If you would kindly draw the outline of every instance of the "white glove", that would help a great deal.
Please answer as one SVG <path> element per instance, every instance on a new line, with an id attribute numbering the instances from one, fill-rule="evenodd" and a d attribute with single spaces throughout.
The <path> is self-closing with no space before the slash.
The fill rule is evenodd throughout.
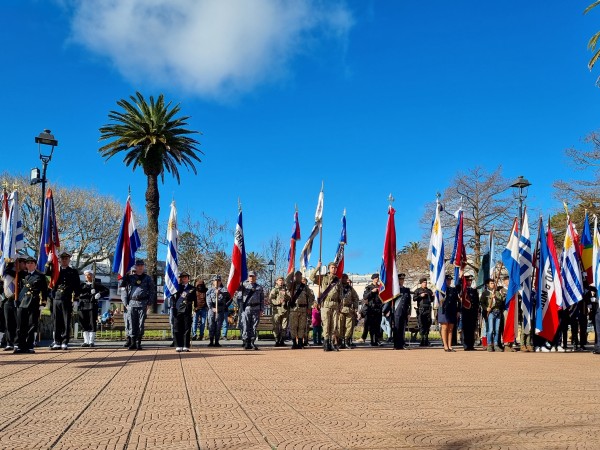
<path id="1" fill-rule="evenodd" d="M 91 293 L 92 295 L 96 293 L 96 290 L 95 289 L 91 289 Z"/>
<path id="2" fill-rule="evenodd" d="M 73 304 L 73 306 L 74 310 L 78 310 L 79 301 L 78 303 L 78 301 L 74 301 Z"/>
<path id="3" fill-rule="evenodd" d="M 94 299 L 98 300 L 99 299 L 101 298 L 101 294 L 100 293 L 96 293 L 94 297 Z"/>
<path id="4" fill-rule="evenodd" d="M 39 311 L 42 312 L 45 308 L 45 306 L 39 306 Z"/>

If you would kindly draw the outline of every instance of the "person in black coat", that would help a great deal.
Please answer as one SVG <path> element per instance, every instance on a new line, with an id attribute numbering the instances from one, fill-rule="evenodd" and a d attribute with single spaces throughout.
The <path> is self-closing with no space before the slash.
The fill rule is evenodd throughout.
<path id="1" fill-rule="evenodd" d="M 398 279 L 400 287 L 400 295 L 395 301 L 395 305 L 393 325 L 393 332 L 394 350 L 402 350 L 408 347 L 405 341 L 405 331 L 411 307 L 411 294 L 409 289 L 404 286 L 405 274 L 402 273 L 398 275 Z"/>
<path id="2" fill-rule="evenodd" d="M 60 253 L 60 266 L 58 278 L 52 290 L 52 310 L 54 337 L 54 343 L 50 346 L 51 350 L 67 350 L 70 338 L 73 303 L 78 301 L 80 292 L 80 280 L 77 270 L 69 266 L 71 255 L 66 252 Z M 52 262 L 46 263 L 46 275 L 52 274 Z"/>
<path id="3" fill-rule="evenodd" d="M 452 340 L 452 333 L 457 321 L 458 309 L 459 301 L 458 290 L 452 286 L 452 275 L 446 275 L 445 279 L 446 283 L 446 291 L 445 298 L 442 300 L 438 310 L 438 321 L 441 326 L 441 336 L 445 351 L 450 352 L 454 351 L 451 346 Z"/>
<path id="4" fill-rule="evenodd" d="M 477 325 L 479 306 L 479 296 L 477 290 L 471 287 L 473 279 L 472 275 L 465 275 L 466 294 L 461 292 L 462 301 L 460 307 L 462 321 L 463 343 L 463 347 L 465 351 L 473 351 L 475 343 L 475 334 Z"/>
<path id="5" fill-rule="evenodd" d="M 78 318 L 84 332 L 82 332 L 84 341 L 81 347 L 94 347 L 95 343 L 98 314 L 98 300 L 103 297 L 107 296 L 109 292 L 108 288 L 99 283 L 94 281 L 94 272 L 88 269 L 84 271 L 85 281 L 81 283 L 78 310 Z"/>
<path id="6" fill-rule="evenodd" d="M 17 320 L 17 325 L 18 347 L 14 349 L 13 353 L 36 353 L 33 349 L 35 336 L 38 326 L 40 311 L 40 306 L 45 306 L 48 296 L 48 287 L 45 275 L 36 269 L 37 263 L 36 259 L 32 257 L 28 257 L 25 261 L 26 265 L 26 273 L 23 278 L 18 297 Z"/>
<path id="7" fill-rule="evenodd" d="M 182 272 L 179 278 L 179 287 L 172 299 L 171 304 L 173 309 L 174 323 L 174 331 L 176 342 L 176 352 L 189 352 L 191 338 L 192 312 L 196 304 L 196 287 L 189 283 L 190 277 L 188 273 Z"/>
<path id="8" fill-rule="evenodd" d="M 368 328 L 371 339 L 371 346 L 379 346 L 380 344 L 379 338 L 382 315 L 382 302 L 379 296 L 380 288 L 381 284 L 379 278 L 379 274 L 376 273 L 371 276 L 372 282 L 365 289 L 363 295 L 363 300 L 367 308 L 366 311 L 365 324 Z"/>

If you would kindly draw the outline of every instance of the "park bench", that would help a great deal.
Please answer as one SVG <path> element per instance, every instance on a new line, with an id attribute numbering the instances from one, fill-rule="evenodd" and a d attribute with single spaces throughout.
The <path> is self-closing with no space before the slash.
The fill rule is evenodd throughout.
<path id="1" fill-rule="evenodd" d="M 172 339 L 171 328 L 169 317 L 167 314 L 161 314 L 151 313 L 147 315 L 144 326 L 145 331 L 162 331 L 162 339 Z M 123 315 L 114 315 L 111 330 L 120 332 L 120 339 L 123 339 L 123 333 L 125 330 L 125 324 L 123 319 Z"/>

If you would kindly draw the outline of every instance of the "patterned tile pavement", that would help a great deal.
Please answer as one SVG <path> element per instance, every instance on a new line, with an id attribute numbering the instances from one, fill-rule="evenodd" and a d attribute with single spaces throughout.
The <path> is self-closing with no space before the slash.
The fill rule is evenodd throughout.
<path id="1" fill-rule="evenodd" d="M 438 349 L 413 349 L 409 351 L 363 347 L 328 354 L 317 348 L 294 350 L 263 345 L 260 351 L 245 351 L 234 341 L 219 349 L 207 348 L 205 342 L 195 345 L 191 353 L 179 354 L 164 345 L 148 345 L 141 351 L 132 352 L 122 348 L 104 346 L 94 349 L 74 348 L 67 352 L 39 349 L 35 355 L 0 354 L 0 449 L 390 449 L 395 448 L 476 449 L 600 449 L 600 358 L 590 353 L 539 354 L 468 352 L 445 353 Z"/>

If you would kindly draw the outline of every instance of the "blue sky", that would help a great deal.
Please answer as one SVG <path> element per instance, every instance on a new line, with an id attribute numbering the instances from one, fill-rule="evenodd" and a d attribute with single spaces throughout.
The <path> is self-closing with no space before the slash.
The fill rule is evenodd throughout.
<path id="1" fill-rule="evenodd" d="M 175 197 L 180 215 L 205 213 L 234 225 L 239 197 L 243 203 L 246 250 L 260 252 L 268 239 L 278 233 L 287 242 L 291 231 L 295 203 L 299 208 L 303 239 L 311 230 L 321 180 L 325 185 L 323 260 L 333 259 L 344 207 L 348 223 L 347 271 L 364 273 L 379 269 L 390 191 L 395 198 L 398 247 L 422 237 L 419 219 L 437 191 L 443 191 L 457 171 L 480 165 L 491 171 L 501 164 L 508 179 L 522 174 L 532 182 L 527 203 L 548 213 L 561 208 L 551 196 L 553 180 L 578 176 L 565 165 L 564 148 L 580 145 L 583 136 L 598 127 L 598 73 L 587 70 L 587 40 L 600 26 L 600 10 L 584 17 L 582 13 L 589 1 L 422 2 L 418 1 L 277 2 L 216 2 L 123 0 L 117 12 L 109 2 L 5 0 L 2 6 L 4 22 L 0 35 L 3 46 L 3 107 L 0 112 L 3 134 L 2 167 L 10 172 L 26 173 L 39 162 L 33 138 L 44 128 L 51 128 L 60 143 L 49 168 L 48 179 L 69 185 L 94 186 L 124 202 L 131 183 L 134 212 L 144 216 L 145 176 L 124 167 L 116 157 L 105 163 L 97 152 L 99 129 L 118 100 L 139 90 L 146 95 L 163 93 L 191 117 L 189 127 L 201 131 L 203 157 L 196 176 L 183 170 L 181 186 L 168 177 L 161 189 L 161 220 L 167 222 L 171 196 Z"/>

